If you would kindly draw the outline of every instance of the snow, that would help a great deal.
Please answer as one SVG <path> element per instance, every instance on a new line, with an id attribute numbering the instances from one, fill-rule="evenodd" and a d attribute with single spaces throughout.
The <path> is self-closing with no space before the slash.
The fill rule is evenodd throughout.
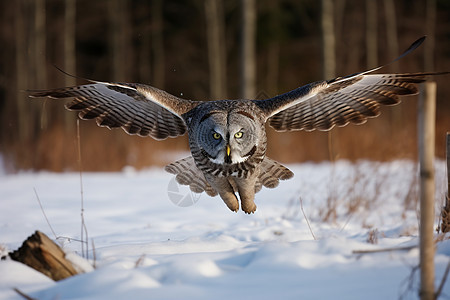
<path id="1" fill-rule="evenodd" d="M 137 171 L 129 167 L 118 173 L 79 173 L 21 172 L 12 175 L 0 169 L 0 249 L 16 250 L 34 230 L 41 230 L 63 247 L 71 261 L 85 273 L 56 282 L 26 266 L 8 259 L 0 261 L 0 299 L 23 299 L 13 288 L 37 299 L 221 299 L 275 298 L 292 299 L 416 299 L 419 285 L 418 260 L 417 166 L 408 160 L 385 163 L 362 161 L 355 163 L 339 161 L 334 163 L 307 163 L 289 166 L 295 174 L 294 179 L 281 183 L 275 190 L 264 189 L 256 195 L 258 209 L 254 215 L 230 212 L 220 199 L 191 193 L 187 188 L 174 185 L 173 176 L 160 169 Z M 450 242 L 445 238 L 436 245 L 436 286 L 440 283 L 450 257 Z M 440 160 L 436 164 L 436 227 L 439 221 L 438 215 L 446 191 L 445 164 Z M 89 241 L 87 261 L 81 257 L 81 195 L 84 203 L 84 217 Z M 353 251 L 379 250 L 399 247 L 405 250 L 387 251 L 366 254 Z M 443 300 L 450 298 L 450 283 L 446 282 L 441 296 Z M 187 201 L 180 204 L 181 197 Z"/>

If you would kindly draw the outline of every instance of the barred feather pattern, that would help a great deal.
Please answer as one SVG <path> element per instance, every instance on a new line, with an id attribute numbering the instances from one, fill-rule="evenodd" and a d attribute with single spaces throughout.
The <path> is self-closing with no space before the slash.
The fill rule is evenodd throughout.
<path id="1" fill-rule="evenodd" d="M 257 185 L 256 191 L 259 191 L 263 186 L 267 188 L 271 188 L 272 189 L 278 186 L 280 180 L 286 180 L 290 179 L 295 175 L 288 168 L 273 160 L 267 157 L 265 157 L 260 166 L 260 173 L 258 177 Z"/>
<path id="2" fill-rule="evenodd" d="M 97 124 L 111 129 L 120 127 L 130 135 L 149 136 L 159 140 L 169 137 L 176 137 L 185 134 L 188 129 L 181 115 L 201 103 L 178 98 L 163 91 L 146 85 L 118 83 L 98 83 L 58 89 L 31 92 L 31 96 L 36 97 L 65 98 L 73 97 L 75 99 L 66 105 L 66 109 L 78 111 L 81 119 L 95 119 Z"/>
<path id="3" fill-rule="evenodd" d="M 185 158 L 177 161 L 166 166 L 165 170 L 170 173 L 176 175 L 176 179 L 179 184 L 188 185 L 193 192 L 198 193 L 206 192 L 210 196 L 215 196 L 219 193 L 214 190 L 205 178 L 202 171 L 198 169 L 192 156 Z M 276 188 L 279 184 L 280 180 L 287 180 L 293 177 L 294 174 L 287 168 L 279 163 L 265 156 L 258 168 L 258 178 L 255 185 L 255 192 L 259 192 L 263 186 L 267 188 Z"/>
<path id="4" fill-rule="evenodd" d="M 312 83 L 310 87 L 306 86 L 290 92 L 264 101 L 278 103 L 279 107 L 273 109 L 276 113 L 267 120 L 270 126 L 279 131 L 304 130 L 308 131 L 317 130 L 328 130 L 336 126 L 344 126 L 349 123 L 358 124 L 363 124 L 370 118 L 378 116 L 380 112 L 380 105 L 394 105 L 400 102 L 399 96 L 417 94 L 418 90 L 416 84 L 426 80 L 426 73 L 415 73 L 411 74 L 387 74 L 357 75 L 350 77 L 333 79 L 327 82 Z"/>
<path id="5" fill-rule="evenodd" d="M 215 196 L 218 194 L 209 184 L 206 180 L 203 174 L 197 167 L 192 156 L 179 160 L 170 164 L 165 167 L 165 170 L 170 173 L 176 175 L 176 181 L 180 184 L 184 185 L 188 185 L 193 192 L 198 193 L 206 192 L 211 197 Z"/>
<path id="6" fill-rule="evenodd" d="M 265 156 L 265 152 L 266 146 L 258 147 L 254 154 L 246 160 L 242 162 L 234 164 L 218 164 L 211 161 L 209 157 L 207 157 L 202 149 L 196 145 L 190 145 L 191 152 L 197 166 L 201 171 L 205 173 L 210 174 L 216 177 L 227 177 L 231 176 L 239 178 L 248 178 L 255 174 L 256 167 L 262 162 Z"/>

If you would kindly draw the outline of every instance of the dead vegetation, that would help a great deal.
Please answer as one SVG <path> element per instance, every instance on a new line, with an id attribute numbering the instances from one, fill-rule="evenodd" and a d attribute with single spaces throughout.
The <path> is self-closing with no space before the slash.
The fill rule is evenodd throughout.
<path id="1" fill-rule="evenodd" d="M 36 270 L 42 273 L 56 281 L 75 275 L 78 273 L 70 261 L 65 258 L 65 254 L 60 247 L 51 240 L 43 233 L 39 231 L 37 231 L 27 239 L 18 250 L 12 252 L 8 255 L 14 260 L 23 263 Z"/>

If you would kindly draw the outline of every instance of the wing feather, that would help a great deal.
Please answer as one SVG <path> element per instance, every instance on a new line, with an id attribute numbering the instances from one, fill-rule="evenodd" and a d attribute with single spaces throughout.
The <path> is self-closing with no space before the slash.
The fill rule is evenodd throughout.
<path id="1" fill-rule="evenodd" d="M 168 172 L 176 175 L 176 181 L 180 184 L 184 185 L 188 185 L 193 192 L 198 193 L 206 192 L 211 197 L 218 195 L 217 191 L 212 188 L 206 180 L 203 172 L 198 169 L 192 156 L 179 160 L 166 166 L 165 169 Z"/>
<path id="2" fill-rule="evenodd" d="M 411 73 L 399 74 L 370 74 L 380 69 L 388 64 L 363 72 L 341 77 L 326 81 L 320 81 L 309 84 L 273 98 L 262 100 L 254 100 L 255 104 L 261 109 L 271 127 L 279 131 L 302 130 L 328 130 L 336 126 L 344 126 L 349 123 L 362 124 L 369 118 L 378 116 L 380 112 L 380 105 L 393 105 L 400 102 L 400 96 L 417 94 L 418 90 L 416 84 L 425 81 L 428 76 L 446 74 L 450 72 Z M 400 59 L 415 50 L 424 41 L 425 36 L 414 42 L 407 50 L 389 64 Z"/>
<path id="3" fill-rule="evenodd" d="M 265 157 L 261 164 L 261 168 L 260 172 L 256 186 L 256 192 L 260 190 L 262 186 L 269 188 L 274 188 L 278 186 L 280 180 L 287 180 L 293 177 L 294 174 L 289 169 L 277 162 L 267 157 Z"/>
<path id="4" fill-rule="evenodd" d="M 328 130 L 336 126 L 344 126 L 350 123 L 357 124 L 365 123 L 368 119 L 379 115 L 381 105 L 394 105 L 400 103 L 400 96 L 413 95 L 419 93 L 416 84 L 425 81 L 429 75 L 436 75 L 442 73 L 412 73 L 408 74 L 378 74 L 356 75 L 352 78 L 345 78 L 336 80 L 317 82 L 268 100 L 273 103 L 269 106 L 262 103 L 267 100 L 260 101 L 260 107 L 268 113 L 268 121 L 270 126 L 279 131 L 304 130 L 310 131 L 315 130 Z M 273 104 L 278 102 L 280 105 Z"/>
<path id="5" fill-rule="evenodd" d="M 110 128 L 122 128 L 129 134 L 144 136 L 150 136 L 156 139 L 162 139 L 182 135 L 188 130 L 182 116 L 202 102 L 182 99 L 174 96 L 166 92 L 147 85 L 139 84 L 98 82 L 84 85 L 50 90 L 36 91 L 30 91 L 30 96 L 35 97 L 66 98 L 75 98 L 66 105 L 66 109 L 79 111 L 79 117 L 83 119 L 95 119 L 99 126 Z"/>

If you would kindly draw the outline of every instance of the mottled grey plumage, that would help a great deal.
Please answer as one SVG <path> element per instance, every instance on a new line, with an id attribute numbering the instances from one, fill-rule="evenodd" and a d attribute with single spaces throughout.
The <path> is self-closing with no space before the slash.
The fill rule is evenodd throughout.
<path id="1" fill-rule="evenodd" d="M 30 91 L 32 97 L 75 98 L 66 107 L 70 110 L 80 111 L 79 116 L 83 119 L 95 119 L 98 125 L 110 128 L 122 127 L 127 133 L 162 139 L 182 135 L 188 132 L 190 149 L 192 156 L 170 164 L 166 167 L 167 171 L 176 175 L 176 179 L 180 184 L 189 185 L 192 191 L 199 193 L 204 192 L 211 196 L 219 194 L 231 211 L 239 210 L 239 202 L 236 194 L 239 194 L 242 210 L 247 213 L 252 213 L 257 209 L 254 200 L 255 194 L 264 186 L 270 188 L 276 187 L 280 181 L 291 178 L 293 174 L 290 170 L 265 156 L 267 141 L 264 126 L 266 122 L 277 131 L 304 130 L 328 130 L 335 126 L 343 126 L 349 123 L 362 124 L 369 118 L 379 115 L 379 105 L 391 105 L 399 103 L 399 96 L 417 94 L 416 84 L 426 80 L 427 75 L 434 75 L 439 73 L 385 74 L 367 74 L 380 68 L 328 81 L 321 81 L 309 84 L 284 94 L 266 100 L 238 100 L 194 101 L 182 99 L 150 86 L 140 84 L 99 82 L 95 81 L 85 85 L 44 91 Z M 414 43 L 400 58 L 418 47 L 424 38 Z"/>

